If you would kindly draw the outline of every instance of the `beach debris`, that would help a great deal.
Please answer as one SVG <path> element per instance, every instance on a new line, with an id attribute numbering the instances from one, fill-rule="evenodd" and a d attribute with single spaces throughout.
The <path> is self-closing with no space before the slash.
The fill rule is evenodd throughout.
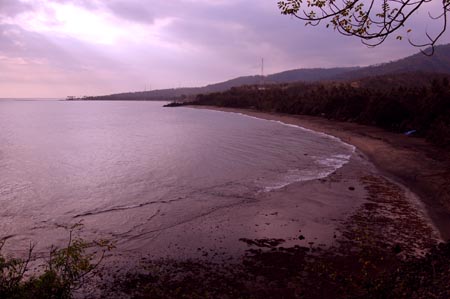
<path id="1" fill-rule="evenodd" d="M 267 248 L 271 248 L 276 247 L 284 243 L 286 241 L 283 239 L 268 239 L 270 238 L 262 239 L 256 239 L 240 238 L 239 241 L 243 242 L 250 246 L 263 247 Z"/>

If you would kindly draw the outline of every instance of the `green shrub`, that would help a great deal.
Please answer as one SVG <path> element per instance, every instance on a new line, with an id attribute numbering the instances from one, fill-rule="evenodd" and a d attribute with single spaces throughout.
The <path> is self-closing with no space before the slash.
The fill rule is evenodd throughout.
<path id="1" fill-rule="evenodd" d="M 0 298 L 59 298 L 64 299 L 73 297 L 74 291 L 86 286 L 86 282 L 98 274 L 96 271 L 102 262 L 106 253 L 113 249 L 113 245 L 108 241 L 96 241 L 89 243 L 80 238 L 74 237 L 74 232 L 83 226 L 79 223 L 69 228 L 69 238 L 67 246 L 63 248 L 52 247 L 48 260 L 41 265 L 42 269 L 41 274 L 29 273 L 28 264 L 34 259 L 33 252 L 34 246 L 30 245 L 28 252 L 27 258 L 23 259 L 13 258 L 8 258 L 1 254 L 1 250 L 5 244 L 5 240 L 0 242 Z M 90 253 L 93 248 L 100 249 L 97 253 Z"/>

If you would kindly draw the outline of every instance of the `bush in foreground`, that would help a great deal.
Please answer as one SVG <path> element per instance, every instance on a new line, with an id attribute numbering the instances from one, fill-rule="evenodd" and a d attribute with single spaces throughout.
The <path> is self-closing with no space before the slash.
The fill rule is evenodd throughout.
<path id="1" fill-rule="evenodd" d="M 75 291 L 85 286 L 87 281 L 93 278 L 107 251 L 109 251 L 114 247 L 109 241 L 97 241 L 89 243 L 79 238 L 73 236 L 74 231 L 80 228 L 81 224 L 77 224 L 69 228 L 69 239 L 66 248 L 51 248 L 48 260 L 41 265 L 42 269 L 39 274 L 33 273 L 29 273 L 29 264 L 34 259 L 33 252 L 34 246 L 31 245 L 28 251 L 27 258 L 23 259 L 5 257 L 1 252 L 5 243 L 5 239 L 0 242 L 0 298 L 59 298 L 64 299 L 73 297 Z M 95 247 L 101 249 L 99 253 L 89 253 L 89 249 Z"/>

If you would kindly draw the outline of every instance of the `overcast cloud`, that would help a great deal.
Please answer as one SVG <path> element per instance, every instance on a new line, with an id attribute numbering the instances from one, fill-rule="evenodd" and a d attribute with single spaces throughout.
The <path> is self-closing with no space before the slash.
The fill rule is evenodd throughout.
<path id="1" fill-rule="evenodd" d="M 244 75 L 258 74 L 261 56 L 265 58 L 267 73 L 299 68 L 367 65 L 396 59 L 418 52 L 405 41 L 390 40 L 381 46 L 369 49 L 356 39 L 341 36 L 332 30 L 321 27 L 306 27 L 297 20 L 279 14 L 276 0 L 107 0 L 0 0 L 0 97 L 64 97 L 68 95 L 95 95 L 138 90 L 186 86 L 200 86 Z M 411 27 L 417 32 L 435 29 L 424 14 L 415 16 Z M 442 42 L 450 41 L 447 36 Z"/>

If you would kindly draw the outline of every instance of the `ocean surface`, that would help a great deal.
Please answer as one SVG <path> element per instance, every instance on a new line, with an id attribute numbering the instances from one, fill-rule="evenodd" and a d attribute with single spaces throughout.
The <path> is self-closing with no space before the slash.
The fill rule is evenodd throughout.
<path id="1" fill-rule="evenodd" d="M 66 240 L 67 234 L 58 228 L 80 222 L 84 223 L 86 234 L 111 239 L 129 248 L 162 234 L 166 230 L 210 214 L 224 207 L 229 207 L 257 197 L 261 193 L 274 192 L 294 182 L 311 180 L 326 177 L 347 162 L 355 149 L 334 138 L 282 123 L 258 119 L 238 114 L 187 108 L 163 108 L 161 102 L 86 102 L 1 100 L 0 105 L 0 236 L 9 238 L 9 248 L 20 250 L 31 241 L 39 243 L 43 247 Z"/>

